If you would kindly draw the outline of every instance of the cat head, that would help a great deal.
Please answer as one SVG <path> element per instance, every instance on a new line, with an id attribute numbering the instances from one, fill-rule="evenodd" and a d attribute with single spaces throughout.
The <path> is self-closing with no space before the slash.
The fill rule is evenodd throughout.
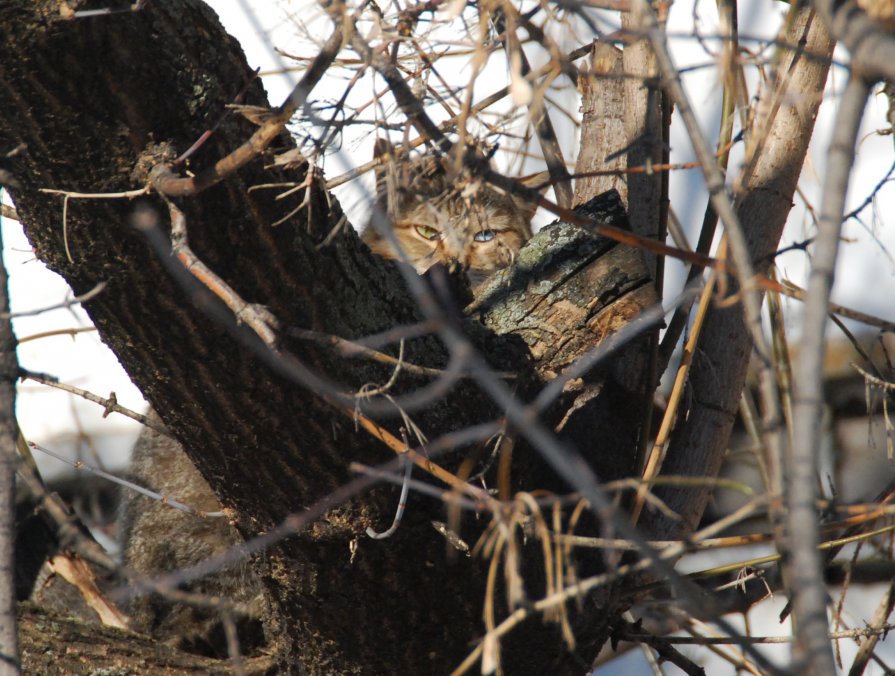
<path id="1" fill-rule="evenodd" d="M 522 245 L 531 237 L 531 220 L 537 207 L 480 182 L 455 183 L 450 181 L 445 163 L 429 154 L 399 163 L 387 162 L 376 172 L 377 198 L 380 206 L 390 217 L 395 235 L 403 252 L 418 273 L 422 274 L 437 262 L 450 266 L 455 260 L 467 270 L 472 285 L 476 286 L 492 273 L 511 264 Z M 399 255 L 392 245 L 369 224 L 362 237 L 373 252 L 390 259 L 398 259 Z M 383 154 L 383 144 L 378 139 L 376 153 Z"/>

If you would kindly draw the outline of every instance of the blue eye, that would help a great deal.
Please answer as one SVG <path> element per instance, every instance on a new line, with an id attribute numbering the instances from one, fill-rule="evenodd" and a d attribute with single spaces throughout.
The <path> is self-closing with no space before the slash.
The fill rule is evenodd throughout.
<path id="1" fill-rule="evenodd" d="M 488 229 L 476 233 L 474 237 L 474 241 L 479 242 L 487 242 L 492 240 L 496 235 L 495 231 Z"/>

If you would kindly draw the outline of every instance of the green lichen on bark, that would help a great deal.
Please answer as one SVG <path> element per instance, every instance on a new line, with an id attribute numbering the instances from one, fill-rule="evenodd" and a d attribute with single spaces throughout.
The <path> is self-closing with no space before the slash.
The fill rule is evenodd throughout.
<path id="1" fill-rule="evenodd" d="M 515 264 L 497 274 L 482 290 L 468 312 L 497 334 L 512 334 L 521 338 L 540 360 L 539 369 L 542 374 L 554 373 L 569 364 L 591 346 L 600 342 L 620 325 L 612 317 L 613 311 L 627 319 L 631 317 L 633 309 L 642 309 L 655 300 L 655 295 L 650 291 L 651 279 L 640 252 L 576 225 L 559 221 L 544 228 L 523 247 Z M 592 218 L 596 223 L 621 227 L 626 225 L 624 210 L 614 190 L 595 198 L 575 211 L 581 216 Z"/>

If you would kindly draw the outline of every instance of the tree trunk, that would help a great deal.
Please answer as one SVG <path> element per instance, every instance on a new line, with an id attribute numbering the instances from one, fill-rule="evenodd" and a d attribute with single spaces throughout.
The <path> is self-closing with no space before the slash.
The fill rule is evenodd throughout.
<path id="1" fill-rule="evenodd" d="M 215 123 L 243 89 L 243 104 L 267 106 L 265 96 L 234 40 L 224 33 L 211 10 L 197 1 L 154 0 L 141 11 L 67 22 L 59 14 L 59 2 L 20 0 L 0 5 L 0 64 L 5 104 L 0 111 L 0 149 L 28 144 L 11 169 L 21 186 L 12 193 L 36 253 L 80 295 L 105 281 L 106 290 L 84 305 L 101 335 L 217 493 L 245 537 L 266 532 L 350 481 L 349 462 L 377 465 L 394 455 L 318 393 L 275 373 L 250 349 L 196 308 L 131 224 L 137 205 L 126 200 L 69 200 L 64 222 L 62 197 L 41 192 L 42 187 L 97 194 L 141 188 L 133 170 L 149 144 L 166 143 L 179 155 Z M 443 673 L 457 664 L 481 635 L 487 561 L 445 556 L 445 543 L 430 521 L 444 518 L 442 503 L 414 496 L 396 536 L 379 542 L 365 537 L 366 527 L 382 530 L 390 521 L 398 498 L 393 489 L 380 489 L 332 509 L 312 526 L 267 550 L 254 561 L 272 601 L 271 635 L 276 637 L 280 669 L 318 673 Z M 276 202 L 276 191 L 247 189 L 258 184 L 304 181 L 306 168 L 268 170 L 269 153 L 200 195 L 180 201 L 193 250 L 247 302 L 264 304 L 280 322 L 281 349 L 348 390 L 389 380 L 390 369 L 369 361 L 351 360 L 313 342 L 288 337 L 288 328 L 306 329 L 351 339 L 418 322 L 421 316 L 394 267 L 370 255 L 350 227 L 341 227 L 339 203 L 311 180 L 309 190 Z M 514 632 L 504 650 L 506 667 L 514 673 L 548 673 L 558 661 L 585 667 L 606 636 L 593 634 L 572 657 L 554 632 L 535 619 Z M 463 380 L 445 398 L 410 415 L 430 438 L 502 415 L 492 402 Z M 255 130 L 247 120 L 229 114 L 189 162 L 197 174 L 244 142 Z M 479 330 L 477 343 L 503 368 L 517 371 L 522 396 L 540 381 L 535 368 L 539 356 L 511 351 L 489 331 Z M 437 338 L 426 336 L 406 341 L 405 361 L 442 369 L 450 356 Z M 514 482 L 536 488 L 541 484 L 537 461 L 522 461 Z M 559 329 L 581 337 L 584 348 L 605 336 L 586 324 Z M 409 393 L 427 381 L 405 371 L 392 392 Z M 139 199 L 167 227 L 167 207 L 155 196 Z M 483 526 L 471 518 L 460 526 L 461 536 L 473 543 Z M 284 134 L 271 150 L 291 149 L 293 141 Z M 611 608 L 589 617 L 605 627 Z M 604 311 L 599 320 L 613 327 L 612 314 Z M 634 439 L 621 439 L 622 444 L 633 454 Z M 571 439 L 583 449 L 593 438 Z"/>

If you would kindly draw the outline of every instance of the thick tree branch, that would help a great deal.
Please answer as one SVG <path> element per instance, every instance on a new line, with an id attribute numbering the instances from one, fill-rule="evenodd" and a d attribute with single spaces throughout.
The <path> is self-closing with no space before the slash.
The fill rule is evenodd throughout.
<path id="1" fill-rule="evenodd" d="M 748 250 L 753 260 L 762 261 L 775 250 L 790 209 L 824 88 L 833 42 L 820 22 L 811 20 L 811 10 L 802 10 L 787 33 L 786 42 L 796 45 L 804 41 L 805 50 L 821 58 L 801 58 L 799 51 L 788 52 L 778 68 L 777 85 L 768 92 L 769 97 L 790 102 L 790 106 L 780 107 L 773 119 L 757 122 L 768 126 L 767 140 L 763 149 L 738 182 L 737 210 L 739 219 L 745 226 Z M 662 472 L 672 475 L 717 476 L 736 413 L 751 352 L 751 337 L 741 307 L 724 309 L 715 307 L 710 310 L 691 371 L 692 404 L 687 414 L 687 424 L 678 426 L 671 441 Z M 646 522 L 654 536 L 668 537 L 690 532 L 696 527 L 706 506 L 710 491 L 706 490 L 675 491 L 661 490 L 658 494 L 684 518 L 680 523 L 669 522 L 656 513 L 648 513 Z M 770 103 L 761 107 L 765 111 L 775 109 Z"/>
<path id="2" fill-rule="evenodd" d="M 767 354 L 760 319 L 760 304 L 752 262 L 750 258 L 742 226 L 735 211 L 733 202 L 727 192 L 724 176 L 717 164 L 715 157 L 703 135 L 668 48 L 667 42 L 652 10 L 644 0 L 640 0 L 638 9 L 644 21 L 644 28 L 655 52 L 663 83 L 668 89 L 685 125 L 705 178 L 712 205 L 724 224 L 736 267 L 735 273 L 743 292 L 743 307 L 753 339 L 762 354 Z"/>
<path id="3" fill-rule="evenodd" d="M 175 673 L 179 674 L 240 673 L 248 675 L 269 673 L 273 662 L 268 656 L 244 661 L 240 672 L 226 661 L 212 659 L 182 652 L 144 636 L 125 631 L 81 623 L 69 617 L 46 611 L 29 604 L 23 604 L 19 611 L 22 641 L 29 648 L 23 659 L 23 667 L 27 673 L 36 674 L 64 673 L 103 672 L 133 673 L 135 668 L 146 673 Z"/>
<path id="4" fill-rule="evenodd" d="M 87 21 L 54 21 L 56 6 L 43 10 L 32 2 L 6 3 L 0 10 L 0 69 L 5 86 L 15 94 L 0 113 L 0 141 L 5 148 L 27 141 L 28 151 L 14 159 L 21 186 L 13 196 L 36 252 L 80 294 L 107 280 L 105 291 L 84 304 L 102 335 L 229 509 L 247 536 L 268 530 L 350 480 L 349 462 L 378 465 L 392 453 L 318 396 L 275 375 L 251 351 L 197 311 L 142 238 L 128 226 L 136 212 L 127 201 L 70 200 L 66 238 L 59 227 L 60 201 L 39 191 L 46 186 L 95 193 L 134 189 L 131 171 L 149 142 L 165 141 L 176 149 L 189 148 L 240 90 L 248 105 L 268 105 L 260 89 L 241 52 L 202 3 L 158 0 L 140 11 Z M 314 670 L 345 672 L 386 667 L 411 672 L 445 671 L 463 652 L 480 625 L 482 593 L 480 562 L 467 559 L 451 566 L 445 558 L 443 542 L 428 522 L 443 515 L 438 502 L 412 501 L 398 536 L 378 544 L 365 538 L 365 528 L 389 520 L 393 511 L 392 490 L 382 490 L 330 513 L 318 526 L 265 552 L 257 561 L 275 606 L 279 659 Z M 271 226 L 295 209 L 301 197 L 277 201 L 268 193 L 246 191 L 253 184 L 306 179 L 303 170 L 263 169 L 270 156 L 259 156 L 220 182 L 181 202 L 195 254 L 246 301 L 264 303 L 285 328 L 283 346 L 306 367 L 354 390 L 390 379 L 391 366 L 347 360 L 327 346 L 287 336 L 292 327 L 353 339 L 419 321 L 420 315 L 393 268 L 373 258 L 350 229 L 341 229 L 328 246 L 319 246 L 342 219 L 338 205 L 312 180 L 307 207 L 279 226 Z M 413 420 L 434 437 L 447 426 L 497 418 L 500 414 L 470 385 L 458 387 L 454 396 Z M 239 116 L 229 116 L 190 161 L 197 176 L 245 142 L 257 129 Z M 436 339 L 425 336 L 406 341 L 405 358 L 414 363 L 443 370 L 449 356 Z M 406 620 L 423 613 L 423 604 L 438 606 L 444 623 L 422 623 L 408 634 Z M 425 386 L 428 378 L 404 374 L 395 395 Z M 164 228 L 167 209 L 159 200 L 146 200 Z M 273 139 L 270 152 L 291 148 L 291 138 L 284 134 Z M 349 544 L 362 537 L 352 564 Z M 350 606 L 355 611 L 342 617 L 335 609 Z"/>

